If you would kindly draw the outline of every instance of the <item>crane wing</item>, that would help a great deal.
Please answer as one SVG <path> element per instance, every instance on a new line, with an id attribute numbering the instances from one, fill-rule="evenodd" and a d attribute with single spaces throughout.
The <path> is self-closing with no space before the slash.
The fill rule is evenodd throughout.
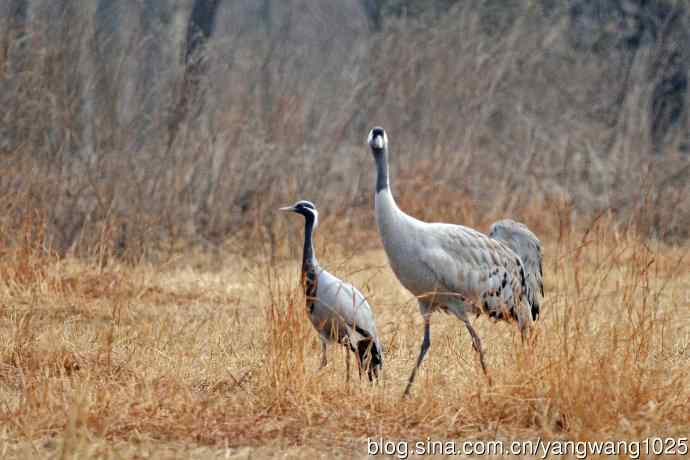
<path id="1" fill-rule="evenodd" d="M 351 285 L 342 281 L 325 270 L 321 270 L 318 274 L 317 307 L 314 313 L 322 319 L 331 321 L 335 320 L 345 325 L 352 331 L 366 338 L 372 338 L 378 345 L 378 335 L 372 309 L 361 292 Z"/>
<path id="2" fill-rule="evenodd" d="M 520 258 L 526 270 L 527 286 L 527 298 L 532 308 L 532 317 L 537 320 L 540 310 L 540 303 L 544 295 L 543 284 L 542 253 L 540 241 L 536 236 L 527 226 L 522 223 L 508 219 L 504 219 L 492 224 L 490 228 L 489 237 L 503 243 L 513 250 Z"/>
<path id="3" fill-rule="evenodd" d="M 506 245 L 470 228 L 458 225 L 444 224 L 431 224 L 433 228 L 433 241 L 429 241 L 420 258 L 428 273 L 432 275 L 438 290 L 445 290 L 459 296 L 467 311 L 478 313 L 479 308 L 494 317 L 502 317 L 504 308 L 514 317 L 518 317 L 518 299 L 522 298 L 525 288 L 523 283 L 522 270 L 518 255 Z"/>

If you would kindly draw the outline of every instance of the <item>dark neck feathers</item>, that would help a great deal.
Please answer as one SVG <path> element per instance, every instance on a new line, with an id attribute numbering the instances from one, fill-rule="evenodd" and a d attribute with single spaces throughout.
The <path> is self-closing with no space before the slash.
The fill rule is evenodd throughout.
<path id="1" fill-rule="evenodd" d="M 389 188 L 389 171 L 387 158 L 388 156 L 387 148 L 384 147 L 383 149 L 378 149 L 374 151 L 374 153 L 377 170 L 376 191 L 377 193 L 381 191 Z"/>
<path id="2" fill-rule="evenodd" d="M 315 222 L 314 217 L 311 213 L 307 213 L 303 216 L 305 217 L 305 235 L 304 239 L 303 262 L 303 270 L 310 266 L 316 265 L 316 261 L 314 247 L 313 242 L 314 226 Z"/>
<path id="3" fill-rule="evenodd" d="M 303 257 L 302 272 L 302 281 L 305 291 L 307 311 L 311 313 L 313 311 L 314 301 L 317 295 L 317 263 L 313 243 L 314 223 L 315 225 L 314 216 L 310 213 L 305 213 L 305 233 Z"/>

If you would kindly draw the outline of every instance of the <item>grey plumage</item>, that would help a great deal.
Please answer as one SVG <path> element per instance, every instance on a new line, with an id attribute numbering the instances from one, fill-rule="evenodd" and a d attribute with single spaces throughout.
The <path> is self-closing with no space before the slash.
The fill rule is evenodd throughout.
<path id="1" fill-rule="evenodd" d="M 356 354 L 359 369 L 367 371 L 370 380 L 378 376 L 383 364 L 383 354 L 372 310 L 364 296 L 352 285 L 344 282 L 322 268 L 316 259 L 313 244 L 313 234 L 318 224 L 318 212 L 312 202 L 303 200 L 290 207 L 280 209 L 299 213 L 305 217 L 305 231 L 302 273 L 302 282 L 306 296 L 306 307 L 309 319 L 320 336 L 322 343 L 322 367 L 327 364 L 326 349 L 328 343 L 335 342 L 345 345 Z"/>
<path id="2" fill-rule="evenodd" d="M 382 128 L 376 127 L 369 134 L 368 142 L 377 165 L 375 205 L 377 225 L 391 267 L 402 285 L 418 298 L 420 311 L 424 319 L 424 336 L 419 356 L 404 393 L 408 394 L 416 373 L 430 345 L 430 315 L 437 310 L 452 313 L 464 323 L 472 339 L 473 346 L 479 354 L 481 365 L 486 374 L 486 367 L 481 342 L 469 319 L 471 315 L 487 314 L 496 320 L 516 320 L 524 338 L 527 334 L 533 320 L 528 297 L 527 272 L 519 255 L 499 238 L 495 239 L 466 226 L 441 223 L 427 223 L 411 217 L 398 208 L 390 189 L 388 166 L 388 136 Z M 497 233 L 504 227 L 498 226 Z"/>
<path id="3" fill-rule="evenodd" d="M 536 236 L 525 224 L 508 219 L 503 219 L 491 225 L 489 233 L 489 237 L 504 243 L 514 251 L 521 259 L 526 270 L 527 286 L 527 300 L 531 307 L 532 316 L 534 320 L 538 319 L 541 308 L 541 299 L 544 297 L 541 243 Z"/>

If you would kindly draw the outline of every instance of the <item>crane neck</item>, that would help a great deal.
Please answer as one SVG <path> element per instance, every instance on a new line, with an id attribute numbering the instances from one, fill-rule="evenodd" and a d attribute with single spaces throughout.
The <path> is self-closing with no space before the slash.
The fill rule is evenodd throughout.
<path id="1" fill-rule="evenodd" d="M 389 177 L 388 152 L 386 148 L 378 150 L 374 152 L 374 154 L 377 170 L 376 193 L 378 193 L 382 191 L 390 188 Z"/>
<path id="2" fill-rule="evenodd" d="M 302 285 L 305 292 L 307 312 L 311 313 L 314 307 L 314 303 L 317 293 L 317 270 L 318 264 L 315 255 L 313 240 L 313 236 L 315 228 L 315 221 L 313 216 L 308 213 L 305 217 L 305 233 L 301 279 Z"/>
<path id="3" fill-rule="evenodd" d="M 376 189 L 376 196 L 377 198 L 385 196 L 385 201 L 387 205 L 397 210 L 398 208 L 393 196 L 390 186 L 388 155 L 388 149 L 386 148 L 374 151 L 374 156 L 377 170 Z"/>
<path id="4" fill-rule="evenodd" d="M 303 255 L 303 262 L 302 266 L 303 272 L 313 271 L 317 265 L 317 261 L 315 256 L 315 252 L 313 242 L 313 237 L 315 229 L 315 222 L 313 216 L 307 214 L 305 217 L 305 231 Z"/>

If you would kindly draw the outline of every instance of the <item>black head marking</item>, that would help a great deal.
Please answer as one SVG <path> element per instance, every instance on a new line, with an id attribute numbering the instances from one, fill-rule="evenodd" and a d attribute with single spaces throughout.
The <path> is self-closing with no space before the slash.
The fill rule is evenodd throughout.
<path id="1" fill-rule="evenodd" d="M 386 131 L 382 128 L 377 126 L 372 129 L 369 134 L 367 142 L 370 147 L 375 154 L 377 154 L 385 150 L 388 141 Z"/>
<path id="2" fill-rule="evenodd" d="M 305 200 L 301 200 L 293 205 L 292 209 L 293 211 L 302 215 L 306 217 L 315 219 L 318 214 L 315 206 L 312 202 Z"/>
<path id="3" fill-rule="evenodd" d="M 311 202 L 307 200 L 301 200 L 296 203 L 295 202 L 294 208 L 297 209 L 305 209 L 316 210 L 316 209 L 315 205 Z"/>
<path id="4" fill-rule="evenodd" d="M 282 208 L 279 209 L 282 211 L 288 211 L 297 213 L 303 215 L 308 225 L 310 225 L 312 230 L 318 225 L 318 212 L 314 204 L 307 200 L 298 200 L 294 205 Z"/>

